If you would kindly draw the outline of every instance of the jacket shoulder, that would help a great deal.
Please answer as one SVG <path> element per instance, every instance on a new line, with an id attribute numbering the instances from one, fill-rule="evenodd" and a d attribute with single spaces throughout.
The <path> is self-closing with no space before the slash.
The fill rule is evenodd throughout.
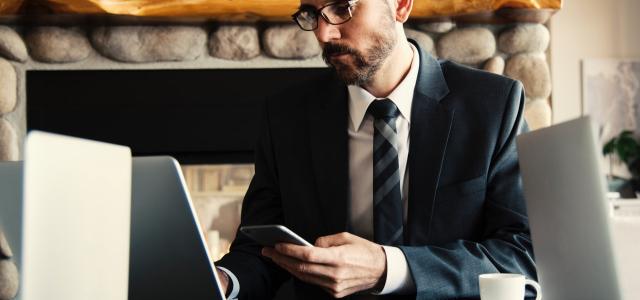
<path id="1" fill-rule="evenodd" d="M 515 124 L 520 122 L 524 108 L 525 99 L 523 86 L 519 81 L 503 76 L 457 64 L 445 60 L 441 65 L 450 93 L 440 102 L 455 110 L 457 119 L 467 121 L 462 123 L 480 128 L 489 128 L 503 126 L 503 124 Z"/>
<path id="2" fill-rule="evenodd" d="M 470 67 L 446 60 L 439 61 L 439 62 L 447 83 L 452 91 L 460 89 L 473 90 L 477 90 L 481 91 L 486 90 L 505 90 L 509 91 L 514 85 L 518 85 L 520 84 L 517 80 L 483 70 Z"/>

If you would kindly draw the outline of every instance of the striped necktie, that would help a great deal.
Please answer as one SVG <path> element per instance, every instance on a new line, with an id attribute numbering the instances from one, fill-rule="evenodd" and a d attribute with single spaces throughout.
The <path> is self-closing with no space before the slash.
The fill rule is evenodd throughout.
<path id="1" fill-rule="evenodd" d="M 403 205 L 401 195 L 398 155 L 398 138 L 396 130 L 396 120 L 400 111 L 390 99 L 381 99 L 371 102 L 367 112 L 374 117 L 373 167 L 373 202 L 374 242 L 383 245 L 401 245 L 403 241 Z"/>

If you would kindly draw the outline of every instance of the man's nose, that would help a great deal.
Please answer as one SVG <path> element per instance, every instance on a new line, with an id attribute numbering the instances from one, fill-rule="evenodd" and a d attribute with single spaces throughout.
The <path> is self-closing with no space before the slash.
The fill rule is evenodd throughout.
<path id="1" fill-rule="evenodd" d="M 337 25 L 333 25 L 327 22 L 323 17 L 318 17 L 318 26 L 314 32 L 318 41 L 322 44 L 329 42 L 333 40 L 340 39 L 341 35 Z"/>

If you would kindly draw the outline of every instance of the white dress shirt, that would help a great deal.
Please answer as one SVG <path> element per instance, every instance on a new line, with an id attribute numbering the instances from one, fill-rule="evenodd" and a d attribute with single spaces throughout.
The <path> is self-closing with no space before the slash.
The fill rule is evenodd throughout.
<path id="1" fill-rule="evenodd" d="M 373 136 L 374 132 L 373 117 L 367 114 L 368 105 L 377 98 L 362 88 L 351 84 L 348 88 L 349 96 L 349 126 L 348 130 L 349 140 L 349 168 L 350 190 L 350 219 L 354 234 L 373 241 Z M 398 158 L 400 171 L 401 194 L 403 200 L 404 222 L 406 226 L 408 191 L 408 175 L 406 167 L 409 149 L 409 134 L 412 102 L 419 69 L 419 57 L 416 47 L 410 44 L 413 51 L 413 57 L 410 69 L 403 80 L 386 98 L 394 102 L 401 114 L 396 120 L 397 135 L 399 139 L 398 150 Z M 409 269 L 407 261 L 403 253 L 398 247 L 383 246 L 386 254 L 387 272 L 384 288 L 377 294 L 406 293 L 412 291 L 415 285 Z M 237 278 L 230 270 L 218 267 L 228 275 L 233 283 L 233 289 L 228 299 L 235 299 L 239 293 L 240 287 Z"/>
<path id="2" fill-rule="evenodd" d="M 377 98 L 362 88 L 351 84 L 348 88 L 349 94 L 349 168 L 350 190 L 350 220 L 354 234 L 373 241 L 373 154 L 374 118 L 366 113 L 369 106 Z M 399 109 L 400 114 L 396 120 L 396 124 L 398 140 L 398 159 L 400 172 L 401 196 L 403 201 L 404 221 L 406 226 L 408 191 L 408 175 L 406 166 L 409 150 L 409 135 L 412 101 L 419 68 L 419 56 L 414 46 L 410 44 L 413 51 L 413 57 L 410 69 L 403 80 L 386 98 L 391 100 Z M 387 258 L 387 278 L 383 289 L 379 294 L 400 293 L 410 291 L 414 284 L 406 259 L 402 251 L 396 247 L 384 246 Z"/>

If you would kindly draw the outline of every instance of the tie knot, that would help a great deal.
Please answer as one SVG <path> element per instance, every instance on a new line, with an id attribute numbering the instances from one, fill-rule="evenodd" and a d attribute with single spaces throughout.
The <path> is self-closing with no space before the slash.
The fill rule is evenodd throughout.
<path id="1" fill-rule="evenodd" d="M 376 119 L 387 118 L 395 118 L 399 116 L 399 111 L 397 107 L 391 100 L 387 99 L 377 99 L 372 102 L 368 108 L 368 112 Z"/>

